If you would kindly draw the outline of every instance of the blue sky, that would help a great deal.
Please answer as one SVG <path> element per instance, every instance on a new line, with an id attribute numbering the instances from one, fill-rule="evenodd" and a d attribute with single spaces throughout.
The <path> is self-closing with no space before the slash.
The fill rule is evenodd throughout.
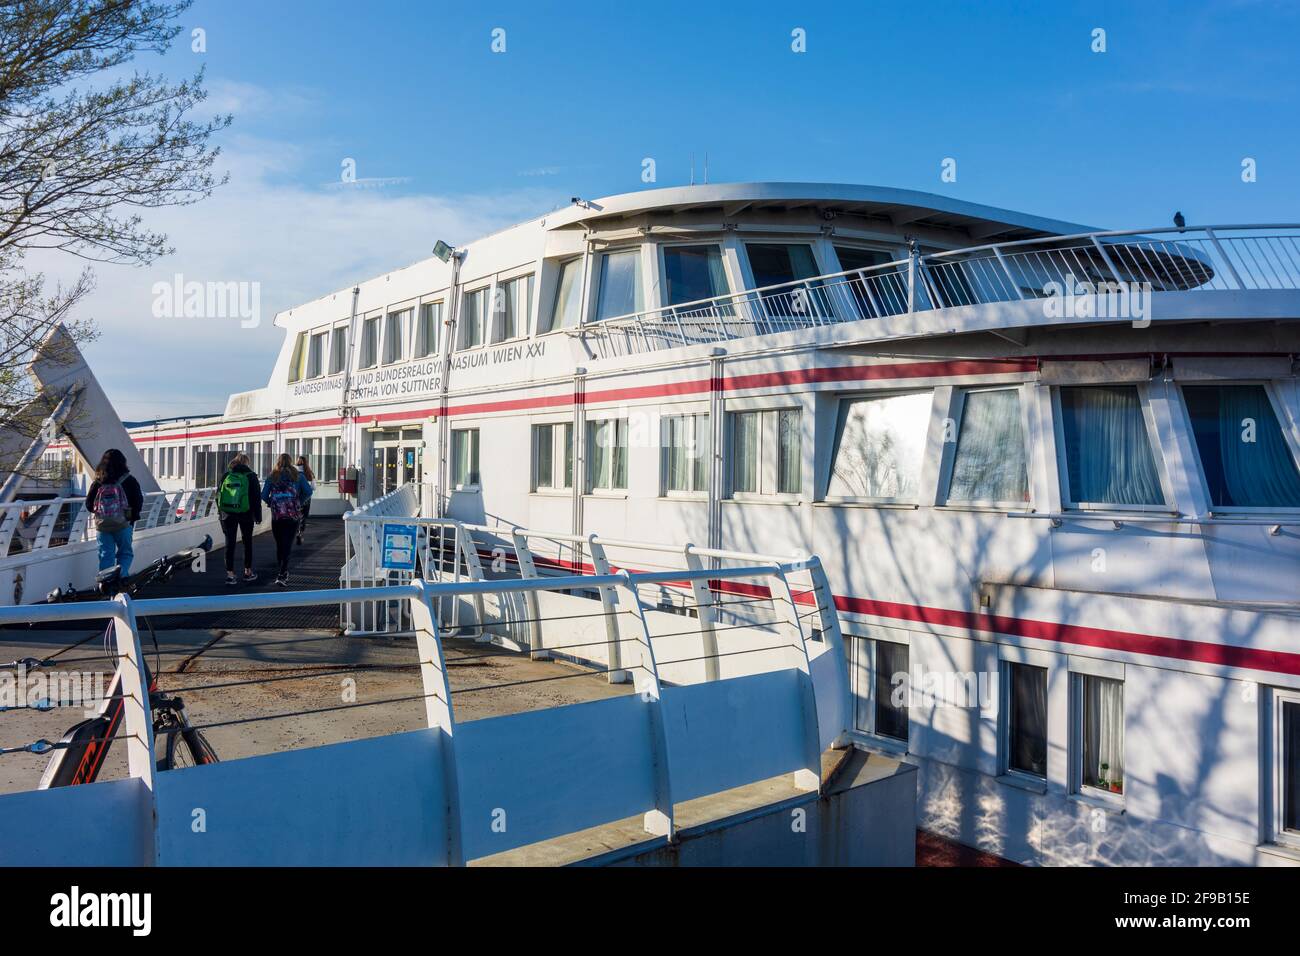
<path id="1" fill-rule="evenodd" d="M 233 181 L 212 201 L 159 218 L 177 247 L 176 255 L 124 280 L 100 267 L 101 292 L 92 304 L 106 332 L 89 357 L 126 418 L 221 409 L 227 393 L 264 385 L 281 334 L 276 330 L 158 328 L 138 290 L 160 276 L 258 280 L 267 313 L 425 255 L 437 237 L 459 242 L 568 201 L 640 189 L 643 158 L 656 160 L 658 187 L 688 182 L 693 151 L 698 179 L 708 152 L 711 179 L 840 181 L 913 188 L 1103 227 L 1136 228 L 1166 223 L 1181 208 L 1190 223 L 1300 221 L 1300 4 L 1261 1 L 1108 3 L 915 2 L 905 3 L 522 3 L 457 5 L 408 2 L 197 0 L 172 53 L 139 62 L 179 77 L 205 64 L 214 108 L 234 110 L 235 123 L 222 139 Z M 144 326 L 164 356 L 202 341 L 217 351 L 212 368 L 160 371 L 146 382 L 121 366 L 120 330 Z M 339 190 L 340 164 L 348 157 L 373 189 Z M 189 30 L 206 30 L 206 53 L 191 52 Z M 957 160 L 957 182 L 940 182 L 940 163 Z M 1258 181 L 1241 182 L 1244 157 L 1257 161 Z M 1093 29 L 1106 30 L 1106 53 L 1091 52 Z M 790 50 L 794 28 L 806 30 L 806 53 Z M 505 29 L 505 53 L 491 52 L 493 29 Z"/>

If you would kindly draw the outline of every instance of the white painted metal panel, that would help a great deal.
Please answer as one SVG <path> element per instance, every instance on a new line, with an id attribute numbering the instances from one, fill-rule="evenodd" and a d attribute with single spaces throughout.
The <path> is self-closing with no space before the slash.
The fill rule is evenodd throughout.
<path id="1" fill-rule="evenodd" d="M 808 678 L 800 671 L 790 669 L 693 685 L 664 687 L 662 699 L 674 801 L 680 802 L 802 769 L 806 764 L 801 713 L 800 682 Z"/>
<path id="2" fill-rule="evenodd" d="M 152 808 L 150 791 L 143 780 L 130 778 L 83 785 L 0 795 L 0 866 L 141 866 L 153 863 Z"/>
<path id="3" fill-rule="evenodd" d="M 473 859 L 641 813 L 654 807 L 653 751 L 651 745 L 649 703 L 634 695 L 458 724 L 456 738 L 463 843 L 466 859 Z"/>
<path id="4" fill-rule="evenodd" d="M 447 862 L 447 842 L 446 789 L 439 748 L 447 744 L 439 730 L 422 730 L 166 772 L 157 775 L 159 864 L 164 865 L 309 865 L 437 865 Z M 204 827 L 196 833 L 199 809 Z"/>

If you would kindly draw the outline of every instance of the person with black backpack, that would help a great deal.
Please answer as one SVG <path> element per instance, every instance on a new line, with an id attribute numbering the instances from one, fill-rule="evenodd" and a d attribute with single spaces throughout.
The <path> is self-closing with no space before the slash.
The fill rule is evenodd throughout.
<path id="1" fill-rule="evenodd" d="M 262 499 L 270 506 L 272 532 L 277 548 L 278 571 L 275 583 L 283 587 L 288 586 L 288 566 L 290 553 L 302 518 L 304 505 L 312 495 L 312 489 L 305 476 L 296 470 L 289 455 L 281 453 L 262 491 Z"/>
<path id="2" fill-rule="evenodd" d="M 132 543 L 134 522 L 140 518 L 143 506 L 143 496 L 139 483 L 129 472 L 124 455 L 119 449 L 111 448 L 104 453 L 96 469 L 95 478 L 88 491 L 84 506 L 95 516 L 99 547 L 99 569 L 103 571 L 117 565 L 123 577 L 128 576 L 134 554 Z"/>
<path id="3" fill-rule="evenodd" d="M 253 537 L 255 525 L 262 521 L 262 493 L 258 478 L 249 466 L 249 456 L 240 452 L 230 461 L 228 470 L 220 481 L 218 492 L 218 508 L 221 526 L 225 536 L 225 553 L 226 585 L 235 586 L 237 581 L 234 571 L 234 551 L 238 534 L 243 533 L 243 583 L 250 584 L 256 582 L 258 576 L 253 567 Z"/>

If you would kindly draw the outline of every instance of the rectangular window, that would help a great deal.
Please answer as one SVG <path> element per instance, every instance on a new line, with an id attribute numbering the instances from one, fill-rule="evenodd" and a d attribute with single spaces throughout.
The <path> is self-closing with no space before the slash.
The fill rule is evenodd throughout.
<path id="1" fill-rule="evenodd" d="M 327 436 L 324 441 L 324 452 L 321 467 L 320 480 L 327 482 L 336 482 L 338 478 L 338 472 L 340 467 L 339 440 L 338 436 Z"/>
<path id="2" fill-rule="evenodd" d="M 847 284 L 853 295 L 860 312 L 864 317 L 875 318 L 907 312 L 907 291 L 905 275 L 901 276 L 892 270 L 882 270 L 847 277 Z M 869 270 L 899 259 L 902 255 L 881 250 L 835 245 L 834 249 L 842 271 Z"/>
<path id="3" fill-rule="evenodd" d="M 364 369 L 374 367 L 378 361 L 379 317 L 372 317 L 364 320 L 362 328 L 361 351 L 359 363 L 359 368 Z"/>
<path id="4" fill-rule="evenodd" d="M 341 373 L 346 368 L 348 359 L 348 330 L 346 326 L 337 326 L 332 331 L 332 339 L 330 347 L 330 355 L 329 368 L 330 374 Z"/>
<path id="5" fill-rule="evenodd" d="M 492 342 L 500 342 L 527 334 L 533 291 L 533 275 L 530 274 L 499 284 L 493 317 Z"/>
<path id="6" fill-rule="evenodd" d="M 601 254 L 599 272 L 599 290 L 596 319 L 600 320 L 644 311 L 640 264 L 641 252 L 638 248 L 630 250 Z"/>
<path id="7" fill-rule="evenodd" d="M 910 502 L 917 501 L 921 471 L 931 412 L 932 391 L 841 401 L 828 496 Z"/>
<path id="8" fill-rule="evenodd" d="M 663 420 L 664 438 L 664 486 L 666 492 L 703 493 L 708 491 L 709 418 L 707 414 L 668 417 Z"/>
<path id="9" fill-rule="evenodd" d="M 1281 777 L 1279 825 L 1282 831 L 1300 841 L 1300 699 L 1282 699 L 1280 703 L 1278 719 L 1279 752 L 1278 769 Z"/>
<path id="10" fill-rule="evenodd" d="M 1132 385 L 1060 387 L 1061 429 L 1065 459 L 1068 500 L 1072 505 L 1162 505 L 1165 501 L 1153 453 L 1151 436 L 1137 387 Z"/>
<path id="11" fill-rule="evenodd" d="M 1081 754 L 1082 767 L 1079 779 L 1083 786 L 1108 793 L 1122 794 L 1124 790 L 1124 723 L 1123 684 L 1121 680 L 1079 673 L 1074 679 L 1077 692 L 1080 696 L 1079 706 L 1081 739 L 1077 745 Z"/>
<path id="12" fill-rule="evenodd" d="M 533 465 L 534 469 L 533 490 L 552 489 L 567 489 L 572 487 L 572 441 L 573 423 L 553 423 L 533 426 Z"/>
<path id="13" fill-rule="evenodd" d="M 467 349 L 481 346 L 484 342 L 484 332 L 487 313 L 487 302 L 490 290 L 486 287 L 464 294 L 462 313 L 459 320 L 460 330 L 458 338 L 458 349 Z"/>
<path id="14" fill-rule="evenodd" d="M 1047 776 L 1047 668 L 1030 665 L 1008 662 L 1005 667 L 1007 695 L 1006 769 L 1042 778 Z"/>
<path id="15" fill-rule="evenodd" d="M 306 363 L 307 339 L 307 333 L 299 333 L 296 337 L 289 370 L 288 382 L 294 383 L 302 380 Z"/>
<path id="16" fill-rule="evenodd" d="M 1234 384 L 1230 385 L 1187 385 L 1182 388 L 1193 430 L 1198 454 L 1213 506 L 1217 508 L 1300 508 L 1300 472 L 1263 384 Z"/>
<path id="17" fill-rule="evenodd" d="M 664 284 L 667 305 L 675 305 L 727 295 L 729 291 L 724 268 L 721 247 L 716 245 L 663 246 L 664 266 Z"/>
<path id="18" fill-rule="evenodd" d="M 327 333 L 322 332 L 311 335 L 307 366 L 307 378 L 316 378 L 322 376 L 324 369 L 324 361 Z"/>
<path id="19" fill-rule="evenodd" d="M 589 479 L 588 484 L 591 490 L 627 490 L 628 422 L 626 418 L 587 422 L 587 455 Z"/>
<path id="20" fill-rule="evenodd" d="M 756 288 L 778 285 L 815 277 L 818 272 L 811 245 L 803 244 L 747 243 L 746 249 Z"/>
<path id="21" fill-rule="evenodd" d="M 560 264 L 557 280 L 555 298 L 551 314 L 539 331 L 543 332 L 555 329 L 575 327 L 579 325 L 581 306 L 582 258 L 575 258 Z"/>
<path id="22" fill-rule="evenodd" d="M 437 350 L 439 330 L 442 320 L 443 303 L 439 302 L 423 303 L 420 308 L 420 319 L 415 338 L 414 357 L 419 358 L 435 354 Z"/>
<path id="23" fill-rule="evenodd" d="M 480 485 L 479 460 L 479 429 L 464 429 L 451 431 L 451 461 L 452 483 L 455 488 L 462 488 Z"/>
<path id="24" fill-rule="evenodd" d="M 405 356 L 405 346 L 406 330 L 412 310 L 406 309 L 386 314 L 384 341 L 384 364 L 393 364 L 402 360 Z"/>
<path id="25" fill-rule="evenodd" d="M 801 490 L 802 442 L 800 409 L 784 409 L 771 411 L 737 412 L 732 415 L 732 494 L 798 494 Z"/>
<path id="26" fill-rule="evenodd" d="M 909 647 L 903 644 L 874 640 L 873 692 L 874 702 L 874 733 L 903 741 L 908 740 L 909 720 L 906 692 L 907 687 L 906 678 L 909 666 Z"/>
<path id="27" fill-rule="evenodd" d="M 965 392 L 962 404 L 960 425 L 946 500 L 954 502 L 1019 503 L 1028 502 L 1027 456 L 1017 388 Z"/>

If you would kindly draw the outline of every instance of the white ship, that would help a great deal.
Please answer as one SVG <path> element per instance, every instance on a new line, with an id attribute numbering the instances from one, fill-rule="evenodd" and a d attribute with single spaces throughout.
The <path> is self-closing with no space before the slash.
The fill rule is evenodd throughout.
<path id="1" fill-rule="evenodd" d="M 321 478 L 315 509 L 345 511 L 413 481 L 430 485 L 444 514 L 466 521 L 783 554 L 796 547 L 822 556 L 842 615 L 856 707 L 852 743 L 917 764 L 921 827 L 1015 861 L 1049 864 L 1267 864 L 1300 862 L 1300 394 L 1300 227 L 1251 225 L 1106 231 L 910 191 L 847 185 L 760 183 L 659 189 L 581 202 L 278 314 L 286 339 L 265 387 L 232 396 L 222 417 L 151 423 L 130 431 L 162 488 L 210 487 L 233 450 L 248 451 L 264 472 L 275 453 L 306 454 Z"/>

